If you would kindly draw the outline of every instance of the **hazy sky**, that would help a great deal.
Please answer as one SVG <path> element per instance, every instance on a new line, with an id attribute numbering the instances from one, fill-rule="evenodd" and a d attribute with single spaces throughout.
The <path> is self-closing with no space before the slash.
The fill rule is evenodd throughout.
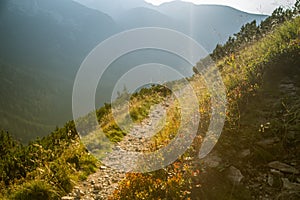
<path id="1" fill-rule="evenodd" d="M 252 13 L 267 14 L 271 14 L 273 10 L 277 7 L 282 6 L 293 6 L 296 0 L 183 0 L 181 1 L 192 2 L 196 4 L 212 4 L 227 5 L 238 9 L 241 10 Z M 147 2 L 157 5 L 161 4 L 161 3 L 173 1 L 174 0 L 144 0 Z"/>

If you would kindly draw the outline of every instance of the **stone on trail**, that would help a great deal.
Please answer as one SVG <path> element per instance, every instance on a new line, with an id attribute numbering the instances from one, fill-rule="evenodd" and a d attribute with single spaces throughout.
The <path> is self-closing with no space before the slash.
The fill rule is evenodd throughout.
<path id="1" fill-rule="evenodd" d="M 100 167 L 101 170 L 103 170 L 107 169 L 107 167 L 103 165 L 103 166 Z"/>
<path id="2" fill-rule="evenodd" d="M 203 164 L 211 168 L 215 168 L 219 166 L 222 160 L 219 156 L 214 154 L 211 154 L 209 155 L 205 158 L 203 160 Z"/>
<path id="3" fill-rule="evenodd" d="M 251 153 L 250 149 L 246 149 L 242 151 L 239 155 L 240 158 L 244 158 L 248 157 Z"/>
<path id="4" fill-rule="evenodd" d="M 268 174 L 267 183 L 270 185 L 268 186 L 273 186 L 274 182 L 274 179 L 272 175 L 270 174 Z"/>
<path id="5" fill-rule="evenodd" d="M 233 166 L 232 165 L 229 169 L 228 173 L 228 177 L 230 181 L 234 184 L 239 184 L 243 178 L 244 177 L 241 172 L 240 170 Z"/>
<path id="6" fill-rule="evenodd" d="M 276 169 L 282 172 L 295 174 L 299 174 L 299 171 L 295 168 L 291 166 L 281 162 L 277 161 L 274 161 L 270 163 L 267 165 L 271 168 Z"/>
<path id="7" fill-rule="evenodd" d="M 300 184 L 296 183 L 294 183 L 290 182 L 288 178 L 282 178 L 283 186 L 284 189 L 295 191 L 300 191 Z"/>
<path id="8" fill-rule="evenodd" d="M 74 197 L 66 196 L 65 196 L 60 199 L 62 200 L 74 200 Z"/>
<path id="9" fill-rule="evenodd" d="M 280 139 L 277 137 L 273 137 L 275 138 L 270 138 L 262 140 L 256 143 L 258 145 L 262 147 L 266 148 L 275 144 L 276 143 L 280 142 Z"/>

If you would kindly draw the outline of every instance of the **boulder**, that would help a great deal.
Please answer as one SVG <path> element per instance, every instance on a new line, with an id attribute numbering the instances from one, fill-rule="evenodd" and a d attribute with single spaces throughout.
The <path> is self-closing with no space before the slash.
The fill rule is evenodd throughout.
<path id="1" fill-rule="evenodd" d="M 228 174 L 227 176 L 232 183 L 236 185 L 240 183 L 244 176 L 242 174 L 240 170 L 233 166 L 231 166 L 231 168 L 230 166 L 228 170 Z"/>
<path id="2" fill-rule="evenodd" d="M 284 189 L 295 191 L 300 191 L 300 184 L 296 183 L 294 183 L 290 182 L 288 178 L 282 178 L 283 186 Z"/>
<path id="3" fill-rule="evenodd" d="M 74 197 L 66 196 L 65 196 L 60 199 L 62 200 L 74 200 Z"/>
<path id="4" fill-rule="evenodd" d="M 280 140 L 278 137 L 273 137 L 275 138 L 270 138 L 262 140 L 256 143 L 258 145 L 265 148 L 269 147 L 281 141 Z"/>
<path id="5" fill-rule="evenodd" d="M 213 168 L 215 168 L 219 166 L 222 160 L 219 156 L 215 154 L 210 154 L 212 155 L 209 155 L 205 158 L 203 160 L 203 164 L 208 167 Z"/>
<path id="6" fill-rule="evenodd" d="M 295 174 L 299 174 L 299 170 L 298 170 L 295 168 L 287 164 L 277 161 L 274 161 L 270 163 L 267 165 L 271 168 L 276 169 L 282 172 Z"/>

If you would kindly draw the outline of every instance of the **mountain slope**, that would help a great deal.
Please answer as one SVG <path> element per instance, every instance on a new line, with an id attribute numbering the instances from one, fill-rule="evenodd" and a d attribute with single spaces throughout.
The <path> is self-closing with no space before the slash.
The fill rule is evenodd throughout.
<path id="1" fill-rule="evenodd" d="M 50 77 L 46 74 L 39 72 L 32 68 L 21 66 L 16 67 L 5 63 L 0 63 L 1 80 L 0 83 L 0 126 L 2 130 L 9 130 L 13 136 L 25 143 L 37 137 L 44 135 L 53 129 L 63 121 L 69 118 L 71 114 L 68 110 L 68 102 L 66 100 L 69 96 L 65 92 L 68 82 Z M 53 116 L 53 112 L 57 113 L 58 115 Z"/>
<path id="2" fill-rule="evenodd" d="M 54 1 L 38 1 L 32 0 L 16 1 L 12 0 L 7 2 L 0 18 L 0 40 L 1 44 L 0 51 L 2 59 L 14 61 L 12 64 L 30 65 L 45 70 L 50 73 L 53 69 L 68 71 L 72 69 L 73 73 L 77 70 L 78 66 L 87 53 L 97 44 L 104 39 L 115 33 L 117 29 L 115 23 L 109 16 L 97 11 L 86 8 L 70 0 Z"/>
<path id="3" fill-rule="evenodd" d="M 0 74 L 1 95 L 2 96 L 0 109 L 2 118 L 0 121 L 0 128 L 12 131 L 15 136 L 25 142 L 38 136 L 44 135 L 55 128 L 56 125 L 60 125 L 65 121 L 72 118 L 71 111 L 71 100 L 73 80 L 78 69 L 82 61 L 89 52 L 101 41 L 113 34 L 117 31 L 117 27 L 113 20 L 107 15 L 98 11 L 92 10 L 85 7 L 70 0 L 39 1 L 35 0 L 25 0 L 23 1 L 13 0 L 1 2 L 0 27 L 0 51 L 1 69 L 3 73 Z"/>

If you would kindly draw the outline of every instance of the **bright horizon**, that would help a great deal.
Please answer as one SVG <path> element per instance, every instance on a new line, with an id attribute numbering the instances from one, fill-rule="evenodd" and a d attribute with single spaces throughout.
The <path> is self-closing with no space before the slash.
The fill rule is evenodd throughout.
<path id="1" fill-rule="evenodd" d="M 198 5 L 205 4 L 209 4 L 224 5 L 232 7 L 246 12 L 253 13 L 262 14 L 266 14 L 270 15 L 274 9 L 280 6 L 286 7 L 290 7 L 293 6 L 296 1 L 297 0 L 180 0 L 186 2 L 190 2 Z M 174 1 L 175 0 L 144 0 L 147 2 L 157 6 L 163 3 Z"/>

